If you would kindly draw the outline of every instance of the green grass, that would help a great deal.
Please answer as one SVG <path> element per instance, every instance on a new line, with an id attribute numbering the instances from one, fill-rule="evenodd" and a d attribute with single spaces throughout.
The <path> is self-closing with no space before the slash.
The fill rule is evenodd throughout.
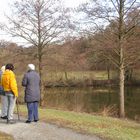
<path id="1" fill-rule="evenodd" d="M 107 72 L 105 71 L 68 71 L 66 72 L 67 74 L 67 78 L 70 80 L 82 80 L 82 81 L 86 79 L 102 80 L 106 80 L 107 78 Z M 61 79 L 62 80 L 66 80 L 66 77 L 65 72 L 47 72 L 49 73 L 44 74 L 44 80 L 49 81 L 57 81 Z M 115 72 L 112 72 L 111 76 L 112 75 L 112 76 L 115 74 L 113 74 Z"/>
<path id="2" fill-rule="evenodd" d="M 87 79 L 100 80 L 107 80 L 108 76 L 107 73 L 108 72 L 104 70 L 84 71 L 50 71 L 44 70 L 43 73 L 43 80 L 46 81 L 52 81 L 67 80 L 65 74 L 67 74 L 68 81 L 69 80 L 82 80 L 82 81 Z M 139 80 L 140 80 L 140 70 L 138 69 L 134 69 L 132 78 Z M 117 71 L 111 70 L 110 73 L 110 78 L 113 79 L 119 76 Z M 23 77 L 23 72 L 22 75 L 16 75 L 17 80 L 21 83 L 21 81 Z M 21 85 L 22 84 L 18 85 L 21 86 Z"/>
<path id="3" fill-rule="evenodd" d="M 139 140 L 140 138 L 140 124 L 137 123 L 132 121 L 116 119 L 117 118 L 105 117 L 92 115 L 84 113 L 80 113 L 64 111 L 51 109 L 39 109 L 40 117 L 40 119 L 46 122 L 52 123 L 56 124 L 60 126 L 71 128 L 79 132 L 90 134 L 94 134 L 105 139 L 114 140 Z M 20 110 L 24 115 L 28 112 L 27 111 L 25 106 L 20 106 Z"/>

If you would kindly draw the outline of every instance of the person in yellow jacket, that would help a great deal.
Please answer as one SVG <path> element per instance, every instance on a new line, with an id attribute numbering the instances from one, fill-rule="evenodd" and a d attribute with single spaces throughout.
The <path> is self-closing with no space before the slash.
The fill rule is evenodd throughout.
<path id="1" fill-rule="evenodd" d="M 13 73 L 14 68 L 13 64 L 7 64 L 5 68 L 5 72 L 2 74 L 2 78 L 1 80 L 2 86 L 5 92 L 5 96 L 7 100 L 8 104 L 7 111 L 7 123 L 14 123 L 15 121 L 13 119 L 13 114 L 15 105 L 16 99 L 18 96 L 18 91 L 17 84 L 14 72 Z"/>

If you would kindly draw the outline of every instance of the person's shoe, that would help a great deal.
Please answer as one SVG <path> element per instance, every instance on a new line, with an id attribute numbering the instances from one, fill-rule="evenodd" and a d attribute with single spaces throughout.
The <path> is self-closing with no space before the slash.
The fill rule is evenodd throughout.
<path id="1" fill-rule="evenodd" d="M 25 123 L 30 123 L 32 122 L 28 120 L 27 119 Z"/>
<path id="2" fill-rule="evenodd" d="M 7 119 L 7 124 L 15 124 L 16 122 L 16 121 L 12 119 L 10 120 Z"/>
<path id="3" fill-rule="evenodd" d="M 1 115 L 1 119 L 7 119 L 7 116 L 3 116 L 3 118 Z"/>
<path id="4" fill-rule="evenodd" d="M 40 120 L 34 120 L 34 122 L 38 122 Z"/>

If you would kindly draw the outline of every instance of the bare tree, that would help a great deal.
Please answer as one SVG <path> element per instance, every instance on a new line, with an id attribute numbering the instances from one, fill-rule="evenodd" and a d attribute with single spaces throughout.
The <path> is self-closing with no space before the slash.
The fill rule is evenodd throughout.
<path id="1" fill-rule="evenodd" d="M 131 54 L 126 53 L 127 48 L 128 44 L 127 40 L 132 36 L 134 31 L 133 29 L 139 24 L 139 20 L 137 20 L 140 15 L 140 5 L 138 1 L 139 0 L 108 0 L 104 1 L 100 0 L 91 0 L 91 2 L 86 4 L 82 6 L 82 10 L 87 16 L 87 17 L 86 21 L 91 24 L 90 25 L 91 28 L 98 29 L 94 33 L 90 30 L 88 33 L 93 35 L 93 34 L 97 33 L 101 35 L 103 37 L 101 38 L 95 38 L 100 42 L 100 46 L 109 47 L 110 47 L 112 51 L 106 53 L 102 53 L 105 57 L 113 63 L 118 68 L 119 72 L 119 89 L 120 87 L 119 94 L 119 100 L 120 102 L 119 107 L 120 113 L 120 117 L 124 118 L 125 117 L 124 98 L 124 80 L 125 70 L 126 66 L 128 66 L 130 62 L 125 58 L 130 58 Z M 128 15 L 129 13 L 135 11 L 133 10 L 137 9 L 137 11 L 133 17 L 134 18 L 129 19 L 129 25 L 128 22 Z"/>
<path id="2" fill-rule="evenodd" d="M 44 54 L 44 48 L 47 47 L 54 42 L 58 41 L 58 39 L 60 39 L 62 34 L 63 34 L 66 23 L 69 20 L 65 19 L 67 18 L 66 13 L 67 11 L 63 8 L 61 3 L 57 0 L 19 0 L 21 1 L 16 1 L 12 7 L 13 8 L 11 16 L 7 16 L 8 19 L 10 24 L 5 28 L 6 31 L 14 36 L 17 36 L 25 40 L 33 46 L 36 47 L 36 53 L 37 51 L 36 57 L 38 60 L 38 66 L 39 72 L 41 79 L 41 97 L 42 101 L 41 104 L 43 103 L 43 99 L 42 78 L 42 58 Z"/>

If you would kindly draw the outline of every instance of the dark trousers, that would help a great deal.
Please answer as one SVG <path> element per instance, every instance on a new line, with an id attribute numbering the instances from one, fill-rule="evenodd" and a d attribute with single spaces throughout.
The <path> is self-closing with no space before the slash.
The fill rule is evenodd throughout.
<path id="1" fill-rule="evenodd" d="M 28 104 L 27 102 L 28 115 L 28 119 L 29 121 L 38 120 L 38 102 L 29 102 Z"/>

